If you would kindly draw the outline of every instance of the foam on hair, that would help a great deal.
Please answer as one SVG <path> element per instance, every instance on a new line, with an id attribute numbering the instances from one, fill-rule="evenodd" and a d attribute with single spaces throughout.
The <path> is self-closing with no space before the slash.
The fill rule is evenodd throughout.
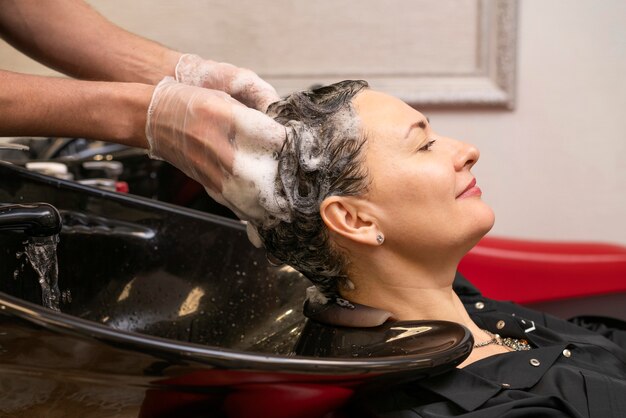
<path id="1" fill-rule="evenodd" d="M 362 164 L 362 152 L 365 141 L 360 121 L 352 105 L 352 100 L 359 92 L 368 87 L 366 81 L 352 81 L 348 80 L 313 90 L 294 93 L 285 99 L 270 105 L 267 114 L 286 127 L 287 138 L 278 156 L 278 170 L 275 180 L 275 199 L 285 211 L 284 216 L 256 226 L 261 239 L 270 254 L 303 273 L 328 297 L 337 297 L 339 282 L 347 283 L 346 262 L 342 252 L 329 242 L 327 231 L 319 212 L 320 205 L 326 197 L 334 195 L 358 195 L 365 192 L 368 185 L 367 174 Z"/>

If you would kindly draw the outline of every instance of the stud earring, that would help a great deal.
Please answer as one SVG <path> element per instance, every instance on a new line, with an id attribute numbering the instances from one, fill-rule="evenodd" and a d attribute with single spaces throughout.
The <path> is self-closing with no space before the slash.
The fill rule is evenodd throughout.
<path id="1" fill-rule="evenodd" d="M 382 245 L 384 241 L 384 236 L 380 233 L 376 235 L 376 240 L 378 244 L 378 245 Z"/>

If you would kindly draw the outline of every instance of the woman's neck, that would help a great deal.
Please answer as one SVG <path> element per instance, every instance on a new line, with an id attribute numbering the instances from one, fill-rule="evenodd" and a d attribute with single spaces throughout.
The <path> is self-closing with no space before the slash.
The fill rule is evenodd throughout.
<path id="1" fill-rule="evenodd" d="M 381 309 L 391 312 L 395 320 L 444 320 L 459 323 L 467 327 L 474 335 L 477 340 L 482 339 L 484 334 L 472 320 L 452 287 L 456 271 L 457 263 L 453 260 L 446 262 L 417 263 L 413 260 L 407 262 L 397 258 L 392 259 L 388 256 L 378 260 L 374 258 L 369 258 L 369 262 L 362 264 L 360 268 L 352 272 L 351 277 L 354 284 L 354 289 L 342 289 L 341 295 L 351 301 Z"/>

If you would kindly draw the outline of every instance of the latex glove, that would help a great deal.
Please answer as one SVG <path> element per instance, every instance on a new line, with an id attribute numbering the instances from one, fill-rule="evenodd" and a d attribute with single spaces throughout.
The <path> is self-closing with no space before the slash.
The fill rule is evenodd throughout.
<path id="1" fill-rule="evenodd" d="M 271 85 L 263 80 L 253 71 L 235 66 L 227 63 L 221 63 L 204 59 L 199 56 L 191 54 L 185 54 L 180 57 L 175 72 L 177 81 L 185 84 L 222 91 L 248 106 L 264 112 L 270 104 L 279 100 L 279 96 Z"/>
<path id="2" fill-rule="evenodd" d="M 257 224 L 266 224 L 279 219 L 286 219 L 285 202 L 276 197 L 275 182 L 278 166 L 277 156 L 286 138 L 285 128 L 263 113 L 245 106 L 223 92 L 181 84 L 168 76 L 156 86 L 147 114 L 146 133 L 149 144 L 150 157 L 166 160 L 203 185 L 212 198 L 231 209 L 243 220 L 250 220 Z"/>

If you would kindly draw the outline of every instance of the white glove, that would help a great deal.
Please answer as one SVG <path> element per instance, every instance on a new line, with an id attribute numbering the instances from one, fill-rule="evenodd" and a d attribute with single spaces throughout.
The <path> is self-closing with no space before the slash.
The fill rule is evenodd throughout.
<path id="1" fill-rule="evenodd" d="M 240 219 L 253 221 L 257 224 L 268 224 L 287 217 L 285 210 L 286 204 L 277 197 L 275 191 L 275 182 L 278 166 L 277 156 L 286 138 L 285 128 L 263 113 L 245 106 L 223 92 L 178 83 L 172 77 L 166 77 L 156 86 L 147 114 L 146 133 L 151 157 L 166 160 L 203 185 L 212 198 L 231 209 Z"/>
<path id="2" fill-rule="evenodd" d="M 176 80 L 185 84 L 223 91 L 248 106 L 264 112 L 271 103 L 279 100 L 279 96 L 271 85 L 263 80 L 253 71 L 235 66 L 227 63 L 220 63 L 204 59 L 199 56 L 191 54 L 185 54 L 180 57 L 175 70 Z"/>

